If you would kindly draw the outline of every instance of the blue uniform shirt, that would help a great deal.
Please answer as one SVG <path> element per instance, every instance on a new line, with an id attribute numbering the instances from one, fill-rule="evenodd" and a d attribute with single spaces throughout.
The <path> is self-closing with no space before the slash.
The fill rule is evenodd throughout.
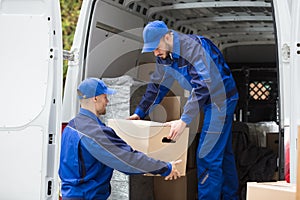
<path id="1" fill-rule="evenodd" d="M 134 150 L 120 138 L 117 135 L 112 129 L 108 127 L 99 120 L 96 115 L 89 111 L 81 108 L 79 114 L 73 119 L 69 123 L 64 130 L 62 134 L 60 161 L 59 174 L 62 181 L 61 191 L 63 198 L 99 199 L 103 200 L 107 199 L 110 194 L 110 180 L 112 175 L 113 169 L 129 174 L 142 174 L 147 173 L 160 174 L 165 177 L 170 173 L 172 168 L 171 164 L 153 159 L 138 151 Z"/>
<path id="2" fill-rule="evenodd" d="M 225 100 L 233 96 L 238 97 L 236 86 L 230 70 L 218 48 L 209 40 L 201 36 L 183 34 L 173 31 L 174 38 L 173 41 L 173 51 L 168 58 L 162 59 L 159 57 L 156 58 L 156 69 L 151 78 L 151 83 L 148 84 L 146 92 L 135 111 L 136 114 L 143 118 L 151 112 L 155 106 L 160 103 L 163 98 L 168 92 L 175 80 L 177 80 L 182 87 L 190 92 L 190 95 L 186 104 L 181 118 L 185 123 L 189 124 L 192 120 L 199 112 L 202 106 L 206 104 L 213 103 L 220 107 L 225 104 Z"/>

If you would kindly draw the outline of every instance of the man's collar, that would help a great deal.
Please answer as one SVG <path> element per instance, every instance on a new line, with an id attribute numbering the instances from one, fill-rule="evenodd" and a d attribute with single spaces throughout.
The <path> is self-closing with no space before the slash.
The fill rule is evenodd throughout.
<path id="1" fill-rule="evenodd" d="M 180 54 L 180 42 L 178 33 L 175 31 L 173 31 L 173 48 L 172 57 L 175 58 L 179 58 Z"/>
<path id="2" fill-rule="evenodd" d="M 92 112 L 86 109 L 82 108 L 81 107 L 79 113 L 86 116 L 91 118 L 97 121 L 102 123 L 103 124 L 99 118 Z"/>

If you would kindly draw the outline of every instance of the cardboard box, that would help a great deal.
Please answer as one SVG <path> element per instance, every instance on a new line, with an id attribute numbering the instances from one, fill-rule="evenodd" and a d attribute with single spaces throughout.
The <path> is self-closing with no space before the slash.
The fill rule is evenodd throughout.
<path id="1" fill-rule="evenodd" d="M 151 75 L 152 75 L 156 68 L 156 63 L 145 63 L 138 66 L 137 67 L 138 69 L 137 74 L 137 78 L 139 81 L 143 81 L 149 83 L 151 79 Z M 174 81 L 173 85 L 171 86 L 170 91 L 168 94 L 168 96 L 174 95 L 183 96 L 184 96 L 185 92 L 185 90 L 181 87 L 177 81 Z"/>
<path id="2" fill-rule="evenodd" d="M 179 179 L 170 181 L 166 181 L 161 177 L 154 177 L 154 194 L 155 200 L 164 200 L 168 199 L 173 200 L 193 200 L 197 199 L 197 170 L 195 169 L 192 169 L 188 170 L 185 177 L 180 177 Z"/>
<path id="3" fill-rule="evenodd" d="M 164 127 L 162 123 L 155 122 L 151 121 L 139 120 L 108 119 L 108 126 L 114 129 L 116 133 L 134 149 L 143 152 L 147 155 L 156 159 L 162 160 L 167 162 L 181 159 L 182 161 L 177 167 L 182 176 L 184 176 L 186 171 L 188 140 L 189 129 L 187 128 L 184 130 L 179 140 L 174 143 L 165 143 L 161 140 L 168 135 L 170 131 L 170 127 Z"/>
<path id="4" fill-rule="evenodd" d="M 187 98 L 178 96 L 174 96 L 170 97 L 165 97 L 160 104 L 156 106 L 154 110 L 150 113 L 150 119 L 153 121 L 164 122 L 181 119 L 180 118 L 184 110 L 184 105 L 186 104 Z M 200 112 L 199 114 L 192 122 L 189 126 L 189 136 L 188 149 L 187 168 L 195 168 L 196 166 L 196 153 L 198 145 L 199 139 L 199 133 L 201 129 L 203 122 L 204 117 L 203 112 Z"/>
<path id="5" fill-rule="evenodd" d="M 171 96 L 173 97 L 165 97 L 159 105 L 154 109 L 150 115 L 150 119 L 154 121 L 163 122 L 175 120 L 180 119 L 181 116 L 184 110 L 184 105 L 186 104 L 187 98 L 185 97 L 175 96 Z M 204 116 L 203 112 L 201 111 L 200 111 L 198 116 L 193 120 L 189 126 L 189 136 L 188 149 L 187 168 L 195 168 L 196 166 L 196 153 L 198 145 L 199 139 L 199 133 L 201 130 L 203 122 Z"/>
<path id="6" fill-rule="evenodd" d="M 180 118 L 184 110 L 184 107 L 187 101 L 187 97 L 175 96 L 167 96 L 169 97 L 164 97 L 164 98 L 160 104 L 156 106 L 150 114 L 149 113 L 151 121 L 164 122 L 181 119 Z M 199 115 L 193 120 L 189 126 L 190 133 L 195 134 L 200 132 L 202 125 L 204 117 L 203 112 L 199 111 Z"/>
<path id="7" fill-rule="evenodd" d="M 156 106 L 154 110 L 149 114 L 151 120 L 159 122 L 165 122 L 169 121 L 176 120 L 180 119 L 181 115 L 183 112 L 183 108 L 187 100 L 187 98 L 178 96 L 172 96 L 170 97 L 164 97 L 164 98 L 160 104 Z"/>
<path id="8" fill-rule="evenodd" d="M 247 183 L 247 200 L 264 200 L 268 199 L 275 200 L 295 200 L 296 198 L 296 186 L 285 181 L 278 181 L 276 182 L 266 182 L 262 183 L 250 182 Z"/>

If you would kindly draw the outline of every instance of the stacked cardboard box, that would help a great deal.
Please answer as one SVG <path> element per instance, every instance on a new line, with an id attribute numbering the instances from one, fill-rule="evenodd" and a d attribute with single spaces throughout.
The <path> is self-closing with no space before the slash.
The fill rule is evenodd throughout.
<path id="1" fill-rule="evenodd" d="M 154 180 L 154 199 L 157 200 L 168 200 L 166 199 L 175 200 L 193 200 L 197 199 L 197 173 L 196 169 L 188 169 L 186 175 L 176 180 L 170 181 L 166 181 L 161 177 L 155 177 Z"/>
<path id="2" fill-rule="evenodd" d="M 165 188 L 169 191 L 173 191 L 177 188 L 178 195 L 176 192 L 171 192 L 180 198 L 180 200 L 186 199 L 180 197 L 184 196 L 191 195 L 191 191 L 197 184 L 195 170 L 186 170 L 187 162 L 187 152 L 189 128 L 185 129 L 180 139 L 174 143 L 166 143 L 162 142 L 162 139 L 169 134 L 170 127 L 163 127 L 161 123 L 151 121 L 137 120 L 121 120 L 112 119 L 108 121 L 108 125 L 115 130 L 117 134 L 135 149 L 141 151 L 154 158 L 166 161 L 183 160 L 177 167 L 182 176 L 179 180 L 173 181 L 164 181 L 164 177 L 156 176 L 152 177 L 144 176 L 144 177 L 135 175 L 130 177 L 130 200 L 141 199 L 162 199 L 167 196 L 165 193 Z"/>
<path id="3" fill-rule="evenodd" d="M 279 181 L 277 182 L 266 182 L 262 183 L 250 182 L 247 183 L 247 200 L 264 200 L 268 199 L 277 200 L 295 200 L 296 198 L 296 186 L 293 184 L 288 183 L 285 181 Z"/>
<path id="4" fill-rule="evenodd" d="M 175 181 L 164 181 L 162 177 L 150 177 L 130 176 L 130 192 L 132 200 L 143 198 L 145 195 L 149 197 L 153 193 L 153 198 L 158 200 L 160 196 L 161 197 L 167 196 L 165 189 L 172 192 L 175 196 L 181 197 L 179 199 L 183 200 L 188 199 L 196 199 L 192 197 L 197 195 L 196 153 L 199 138 L 199 134 L 196 134 L 200 131 L 203 119 L 203 113 L 199 113 L 199 117 L 198 115 L 189 126 L 189 133 L 188 144 L 187 146 L 188 150 L 187 159 L 185 163 L 186 170 L 185 171 L 186 175 Z M 153 121 L 162 122 L 170 121 L 180 119 L 181 115 L 183 112 L 183 108 L 187 100 L 187 97 L 175 96 L 166 96 L 163 100 L 153 111 L 150 115 L 149 119 Z M 179 140 L 180 141 L 185 139 L 182 136 Z M 135 191 L 131 190 L 132 188 L 136 188 Z M 169 199 L 174 199 L 170 197 Z"/>
<path id="5" fill-rule="evenodd" d="M 164 122 L 181 119 L 180 118 L 184 109 L 183 109 L 187 99 L 186 97 L 174 96 L 169 96 L 164 98 L 160 104 L 153 111 L 150 115 L 150 119 L 154 121 L 160 122 Z M 192 122 L 189 126 L 189 133 L 188 150 L 187 167 L 188 169 L 192 169 L 196 167 L 196 153 L 199 137 L 199 133 L 201 129 L 203 121 L 204 115 L 203 117 L 203 112 L 199 112 L 199 114 Z"/>
<path id="6" fill-rule="evenodd" d="M 203 120 L 203 114 L 201 113 L 189 126 L 188 150 L 186 164 L 185 176 L 176 181 L 164 181 L 162 177 L 144 176 L 134 175 L 136 176 L 130 176 L 130 200 L 151 199 L 157 199 L 166 195 L 163 188 L 167 188 L 168 191 L 171 191 L 183 200 L 186 199 L 196 199 L 191 197 L 197 194 L 197 188 L 195 189 L 197 185 L 196 174 L 196 153 L 199 137 L 199 132 L 201 128 L 201 123 L 198 122 Z M 176 81 L 170 89 L 170 91 L 160 104 L 156 106 L 152 113 L 145 119 L 158 122 L 165 122 L 180 119 L 181 115 L 183 112 L 183 108 L 187 100 L 186 92 L 181 88 Z M 155 63 L 149 63 L 138 66 L 137 79 L 146 83 L 150 82 L 150 77 L 155 69 Z M 132 114 L 145 92 L 147 85 L 145 84 L 142 86 L 136 87 L 131 95 L 130 106 L 130 114 Z M 179 141 L 183 139 L 182 136 Z M 170 197 L 169 199 L 175 199 Z"/>
<path id="7" fill-rule="evenodd" d="M 196 199 L 197 195 L 197 181 L 196 158 L 196 152 L 198 144 L 199 136 L 199 132 L 201 129 L 203 118 L 203 113 L 200 112 L 199 114 L 192 122 L 189 126 L 189 133 L 188 152 L 186 166 L 186 176 L 174 181 L 165 181 L 160 177 L 154 177 L 153 183 L 154 187 L 154 199 L 157 200 L 171 199 L 174 200 L 192 200 Z M 164 98 L 159 107 L 155 108 L 150 116 L 152 120 L 163 122 L 175 120 L 179 120 L 184 110 L 184 106 L 188 98 L 179 96 L 169 96 Z M 179 138 L 180 141 L 183 138 Z"/>

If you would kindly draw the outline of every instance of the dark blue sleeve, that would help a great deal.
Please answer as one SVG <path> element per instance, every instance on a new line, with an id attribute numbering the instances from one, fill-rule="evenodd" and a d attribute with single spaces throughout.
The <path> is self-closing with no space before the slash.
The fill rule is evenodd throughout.
<path id="1" fill-rule="evenodd" d="M 132 148 L 119 137 L 116 134 L 111 128 L 104 126 L 96 127 L 89 127 L 89 136 L 83 134 L 81 141 L 85 148 L 98 160 L 104 164 L 112 168 L 127 174 L 142 174 L 146 173 L 159 174 L 163 176 L 167 176 L 171 172 L 172 168 L 171 164 L 166 162 L 157 160 L 149 157 L 143 153 L 132 149 Z"/>
<path id="2" fill-rule="evenodd" d="M 141 117 L 142 119 L 147 115 L 154 109 L 157 104 L 159 104 L 170 89 L 170 88 L 174 82 L 174 78 L 169 74 L 165 72 L 164 68 L 165 66 L 157 62 L 156 64 L 156 68 L 155 72 L 151 75 L 151 81 L 148 85 L 146 91 L 141 100 L 134 113 Z"/>
<path id="3" fill-rule="evenodd" d="M 202 48 L 201 44 L 195 41 L 193 48 L 188 52 L 188 56 L 191 66 L 189 70 L 189 74 L 192 78 L 190 83 L 194 86 L 188 99 L 187 103 L 185 104 L 183 113 L 181 117 L 181 120 L 188 124 L 192 123 L 193 118 L 197 116 L 201 108 L 210 98 L 210 93 L 209 86 L 211 82 L 211 75 L 210 71 L 211 59 L 209 59 L 208 55 L 204 48 Z"/>
<path id="4" fill-rule="evenodd" d="M 208 101 L 210 95 L 209 92 L 207 85 L 204 80 L 200 80 L 199 76 L 198 76 L 196 71 L 193 73 L 195 73 L 191 82 L 196 85 L 198 85 L 196 87 L 192 89 L 191 93 L 184 107 L 184 110 L 182 115 L 181 116 L 181 120 L 185 122 L 186 124 L 190 124 L 192 122 L 193 118 L 197 116 L 197 115 L 200 111 L 204 103 Z"/>
<path id="5" fill-rule="evenodd" d="M 194 87 L 188 100 L 184 108 L 184 112 L 181 117 L 182 120 L 188 124 L 191 122 L 194 117 L 198 114 L 201 107 L 209 100 L 215 104 L 219 107 L 223 105 L 226 99 L 226 92 L 225 87 L 220 69 L 222 65 L 223 60 L 218 60 L 220 51 L 214 52 L 211 46 L 212 44 L 202 40 L 201 44 L 197 44 L 192 48 L 193 52 L 190 58 L 192 66 L 190 73 L 192 77 L 191 83 L 197 87 Z"/>

